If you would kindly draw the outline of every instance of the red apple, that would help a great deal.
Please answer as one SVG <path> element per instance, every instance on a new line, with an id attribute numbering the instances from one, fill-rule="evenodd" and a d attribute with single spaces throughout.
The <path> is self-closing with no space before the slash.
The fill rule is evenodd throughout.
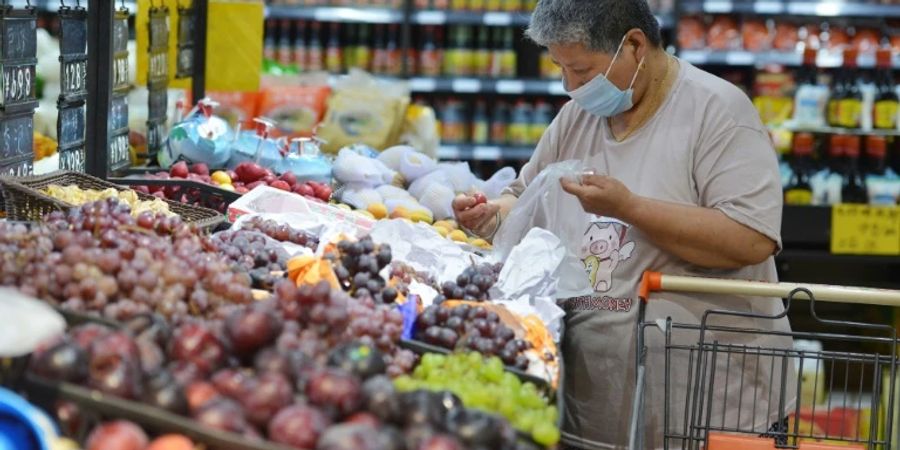
<path id="1" fill-rule="evenodd" d="M 243 186 L 235 186 L 235 192 L 242 195 L 248 193 L 249 191 L 246 187 L 242 185 Z"/>
<path id="2" fill-rule="evenodd" d="M 299 184 L 294 187 L 294 192 L 307 197 L 314 197 L 314 189 L 309 184 L 303 183 L 305 184 Z"/>
<path id="3" fill-rule="evenodd" d="M 194 165 L 190 167 L 190 171 L 193 173 L 200 175 L 208 175 L 210 174 L 209 167 L 204 163 L 195 163 Z"/>
<path id="4" fill-rule="evenodd" d="M 190 410 L 195 412 L 212 401 L 221 397 L 221 395 L 212 383 L 204 381 L 190 383 L 185 390 L 185 394 L 187 398 L 189 407 Z"/>
<path id="5" fill-rule="evenodd" d="M 179 161 L 171 167 L 169 172 L 172 177 L 181 178 L 186 178 L 189 173 L 189 169 L 187 163 L 184 161 Z"/>
<path id="6" fill-rule="evenodd" d="M 267 170 L 257 164 L 250 162 L 243 162 L 236 167 L 235 171 L 241 181 L 248 183 L 258 181 L 267 175 L 266 171 Z"/>
<path id="7" fill-rule="evenodd" d="M 267 185 L 271 185 L 276 181 L 278 181 L 277 177 L 273 175 L 266 175 L 266 176 L 262 178 L 262 181 L 266 183 Z"/>
<path id="8" fill-rule="evenodd" d="M 142 450 L 148 445 L 148 438 L 142 429 L 132 422 L 121 420 L 104 423 L 97 427 L 90 433 L 85 446 L 86 450 Z"/>
<path id="9" fill-rule="evenodd" d="M 293 172 L 289 171 L 288 171 L 281 175 L 280 180 L 287 182 L 291 188 L 295 187 L 296 186 L 298 181 L 296 176 Z"/>
<path id="10" fill-rule="evenodd" d="M 288 183 L 282 180 L 276 180 L 269 184 L 269 185 L 274 188 L 290 192 L 291 191 L 290 187 Z"/>
<path id="11" fill-rule="evenodd" d="M 313 186 L 315 197 L 327 202 L 330 198 L 332 193 L 332 189 L 327 185 L 321 184 L 317 184 Z"/>
<path id="12" fill-rule="evenodd" d="M 255 181 L 250 183 L 246 185 L 246 189 L 251 190 L 252 190 L 258 186 L 266 184 L 264 182 L 260 180 L 261 181 Z"/>

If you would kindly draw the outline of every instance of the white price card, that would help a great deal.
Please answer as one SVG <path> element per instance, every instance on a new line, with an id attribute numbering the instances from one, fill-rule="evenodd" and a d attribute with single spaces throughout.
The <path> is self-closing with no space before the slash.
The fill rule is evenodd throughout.
<path id="1" fill-rule="evenodd" d="M 778 1 L 764 0 L 754 2 L 753 7 L 753 11 L 758 14 L 779 14 L 783 13 L 784 7 L 783 3 Z"/>
<path id="2" fill-rule="evenodd" d="M 704 12 L 709 13 L 731 13 L 733 10 L 733 5 L 731 1 L 725 0 L 706 0 L 703 5 Z"/>
<path id="3" fill-rule="evenodd" d="M 435 92 L 437 85 L 436 80 L 432 78 L 411 78 L 409 81 L 409 87 L 411 91 L 416 92 Z"/>
<path id="4" fill-rule="evenodd" d="M 520 94 L 524 93 L 525 89 L 525 82 L 518 80 L 500 80 L 496 82 L 496 92 L 500 94 Z"/>
<path id="5" fill-rule="evenodd" d="M 476 146 L 473 151 L 473 159 L 480 160 L 499 160 L 502 156 L 502 152 L 499 147 L 491 146 Z"/>
<path id="6" fill-rule="evenodd" d="M 446 23 L 447 17 L 445 12 L 441 11 L 420 11 L 416 13 L 414 21 L 419 24 L 426 25 L 441 25 Z"/>
<path id="7" fill-rule="evenodd" d="M 453 92 L 460 93 L 477 93 L 481 91 L 481 82 L 476 79 L 465 78 L 461 78 L 452 81 L 452 88 Z"/>
<path id="8" fill-rule="evenodd" d="M 438 151 L 439 159 L 446 160 L 454 160 L 459 159 L 460 155 L 459 147 L 454 146 L 441 146 Z"/>
<path id="9" fill-rule="evenodd" d="M 508 26 L 512 24 L 512 14 L 503 12 L 488 12 L 483 15 L 483 24 L 490 26 Z"/>
<path id="10" fill-rule="evenodd" d="M 756 59 L 754 54 L 750 52 L 740 51 L 733 51 L 725 54 L 725 61 L 727 65 L 752 65 Z"/>

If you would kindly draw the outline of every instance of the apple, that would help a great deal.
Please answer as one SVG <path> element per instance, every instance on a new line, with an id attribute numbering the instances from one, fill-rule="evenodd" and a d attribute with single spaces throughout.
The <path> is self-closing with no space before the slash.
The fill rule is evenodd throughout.
<path id="1" fill-rule="evenodd" d="M 331 198 L 332 190 L 330 186 L 323 184 L 314 184 L 313 189 L 315 196 L 320 199 L 327 202 Z"/>
<path id="2" fill-rule="evenodd" d="M 288 184 L 292 189 L 297 185 L 298 181 L 296 176 L 293 172 L 289 171 L 287 171 L 281 175 L 279 179 L 288 183 Z"/>
<path id="3" fill-rule="evenodd" d="M 172 177 L 179 178 L 187 178 L 189 171 L 188 164 L 184 161 L 179 161 L 171 167 L 169 172 Z"/>
<path id="4" fill-rule="evenodd" d="M 194 165 L 190 167 L 190 171 L 195 174 L 200 175 L 209 175 L 210 173 L 209 167 L 204 163 L 195 163 Z"/>
<path id="5" fill-rule="evenodd" d="M 246 183 L 250 183 L 263 179 L 267 174 L 267 170 L 257 164 L 250 162 L 243 162 L 236 167 L 235 171 L 239 179 Z"/>
<path id="6" fill-rule="evenodd" d="M 266 183 L 267 185 L 271 185 L 276 181 L 278 181 L 277 177 L 274 176 L 274 174 L 269 174 L 262 178 L 262 181 Z"/>
<path id="7" fill-rule="evenodd" d="M 148 438 L 142 429 L 132 422 L 121 420 L 104 423 L 97 427 L 90 433 L 85 446 L 86 450 L 142 450 L 148 445 Z"/>
<path id="8" fill-rule="evenodd" d="M 282 190 L 290 192 L 291 190 L 289 185 L 286 181 L 280 180 L 275 180 L 269 184 L 271 187 Z"/>
<path id="9" fill-rule="evenodd" d="M 312 197 L 315 195 L 313 187 L 306 183 L 297 185 L 294 189 L 294 192 L 307 197 Z"/>
<path id="10" fill-rule="evenodd" d="M 237 193 L 242 195 L 248 193 L 249 191 L 246 186 L 240 185 L 242 186 L 234 186 L 234 191 Z"/>
<path id="11" fill-rule="evenodd" d="M 226 170 L 226 172 L 229 177 L 233 182 L 237 181 L 241 181 L 237 173 L 233 170 Z"/>
<path id="12" fill-rule="evenodd" d="M 264 182 L 260 180 L 261 181 L 255 181 L 250 183 L 245 186 L 247 190 L 252 190 L 258 186 L 266 184 Z"/>

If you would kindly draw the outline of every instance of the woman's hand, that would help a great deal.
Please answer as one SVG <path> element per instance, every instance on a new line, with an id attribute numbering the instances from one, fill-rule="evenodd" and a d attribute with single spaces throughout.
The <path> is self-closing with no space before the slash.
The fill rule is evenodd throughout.
<path id="1" fill-rule="evenodd" d="M 491 234 L 497 226 L 496 222 L 497 214 L 501 209 L 500 205 L 494 202 L 486 202 L 481 200 L 484 194 L 471 194 L 473 195 L 460 194 L 453 200 L 452 205 L 457 221 L 459 225 L 481 236 L 487 236 Z"/>
<path id="2" fill-rule="evenodd" d="M 632 205 L 635 195 L 620 181 L 608 176 L 594 175 L 583 175 L 581 184 L 565 178 L 560 179 L 561 186 L 566 192 L 577 197 L 586 212 L 597 215 L 622 219 L 628 207 Z"/>

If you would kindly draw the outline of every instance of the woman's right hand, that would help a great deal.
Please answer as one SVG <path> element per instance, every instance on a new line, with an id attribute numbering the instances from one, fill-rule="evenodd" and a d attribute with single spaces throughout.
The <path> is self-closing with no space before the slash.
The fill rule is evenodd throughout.
<path id="1" fill-rule="evenodd" d="M 496 227 L 497 214 L 500 210 L 500 205 L 494 202 L 484 202 L 479 199 L 479 196 L 483 198 L 483 194 L 477 193 L 475 194 L 461 194 L 454 198 L 452 205 L 457 221 L 459 225 L 481 236 L 486 236 L 491 234 Z"/>

